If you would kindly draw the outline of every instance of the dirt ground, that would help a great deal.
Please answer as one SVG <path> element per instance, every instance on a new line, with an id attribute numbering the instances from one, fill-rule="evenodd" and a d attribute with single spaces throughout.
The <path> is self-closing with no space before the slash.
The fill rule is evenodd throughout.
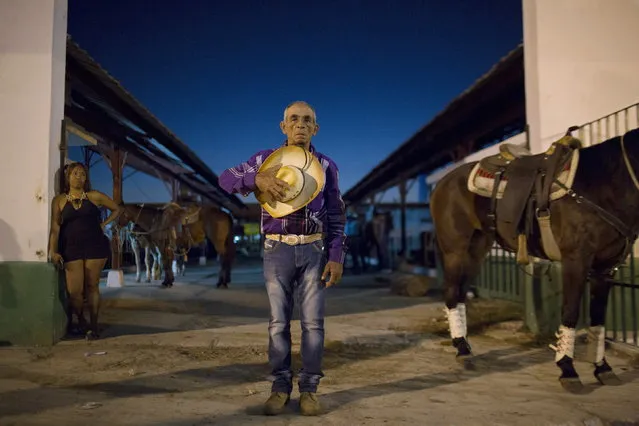
<path id="1" fill-rule="evenodd" d="M 172 289 L 164 290 L 154 285 L 134 284 L 127 275 L 128 285 L 121 289 L 103 289 L 103 339 L 95 342 L 64 341 L 52 348 L 8 348 L 0 350 L 0 426 L 13 425 L 164 425 L 168 426 L 265 424 L 270 425 L 389 425 L 410 424 L 453 425 L 639 425 L 639 361 L 608 350 L 608 360 L 625 383 L 619 387 L 602 387 L 594 379 L 590 363 L 578 362 L 577 367 L 587 388 L 584 395 L 569 394 L 560 387 L 551 349 L 521 331 L 520 307 L 504 302 L 474 299 L 469 307 L 472 346 L 477 355 L 475 371 L 465 370 L 454 361 L 439 296 L 412 298 L 390 295 L 387 284 L 370 276 L 346 277 L 340 285 L 328 291 L 326 330 L 325 376 L 320 385 L 320 397 L 326 413 L 316 419 L 299 416 L 297 389 L 287 413 L 276 417 L 261 416 L 260 407 L 269 394 L 267 355 L 268 300 L 261 284 L 261 270 L 256 267 L 236 270 L 230 290 L 216 290 L 212 268 L 192 269 Z M 295 366 L 299 367 L 299 320 L 292 323 Z"/>

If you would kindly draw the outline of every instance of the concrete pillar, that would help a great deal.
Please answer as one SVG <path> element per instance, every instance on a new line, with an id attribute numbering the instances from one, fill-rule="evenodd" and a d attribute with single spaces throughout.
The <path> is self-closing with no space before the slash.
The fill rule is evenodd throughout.
<path id="1" fill-rule="evenodd" d="M 65 318 L 59 298 L 59 272 L 47 261 L 51 202 L 55 194 L 55 174 L 60 165 L 61 123 L 64 117 L 67 8 L 67 0 L 50 0 L 28 1 L 0 0 L 0 62 L 2 69 L 0 81 L 0 128 L 4 137 L 0 148 L 3 199 L 0 208 L 0 342 L 7 344 L 45 344 L 55 342 L 64 330 Z"/>
<path id="2" fill-rule="evenodd" d="M 537 153 L 546 149 L 572 125 L 581 125 L 631 105 L 639 101 L 639 58 L 637 54 L 637 41 L 639 37 L 639 0 L 523 0 L 524 49 L 527 121 L 530 127 L 530 139 L 531 151 Z"/>
<path id="3" fill-rule="evenodd" d="M 523 0 L 524 54 L 527 122 L 529 126 L 530 148 L 534 154 L 544 151 L 573 125 L 582 125 L 598 119 L 639 102 L 639 61 L 636 44 L 639 39 L 639 0 Z M 543 334 L 555 330 L 560 321 L 560 304 L 561 286 L 560 269 L 556 263 L 551 274 L 555 279 L 543 282 L 543 290 L 534 290 L 540 286 L 528 278 L 526 304 L 527 311 L 526 320 L 530 328 Z M 618 135 L 595 125 L 593 134 L 574 134 L 587 140 L 582 141 L 588 145 Z M 629 122 L 617 130 L 621 133 L 637 127 L 638 112 L 634 109 Z M 548 265 L 534 263 L 530 268 L 543 269 Z"/>

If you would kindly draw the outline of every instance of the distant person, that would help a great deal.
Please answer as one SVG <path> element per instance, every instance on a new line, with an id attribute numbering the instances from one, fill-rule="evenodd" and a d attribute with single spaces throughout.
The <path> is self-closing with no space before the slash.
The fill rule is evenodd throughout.
<path id="1" fill-rule="evenodd" d="M 230 193 L 248 194 L 254 191 L 262 206 L 262 221 L 264 274 L 271 312 L 269 324 L 269 359 L 274 379 L 270 396 L 263 407 L 266 415 L 280 414 L 290 399 L 292 387 L 290 322 L 293 310 L 293 296 L 296 292 L 299 300 L 302 333 L 301 352 L 303 365 L 299 375 L 300 407 L 302 415 L 316 415 L 320 413 L 320 405 L 316 392 L 323 373 L 321 368 L 324 348 L 324 330 L 325 288 L 335 284 L 342 278 L 345 253 L 344 244 L 345 209 L 339 187 L 337 166 L 331 159 L 315 150 L 310 140 L 319 130 L 314 109 L 305 102 L 298 101 L 291 104 L 284 110 L 284 120 L 279 124 L 287 139 L 281 148 L 259 151 L 246 162 L 226 170 L 220 176 L 219 185 Z"/>
<path id="2" fill-rule="evenodd" d="M 103 193 L 91 190 L 87 170 L 82 163 L 73 163 L 66 166 L 64 172 L 64 186 L 63 193 L 54 197 L 52 202 L 49 256 L 52 263 L 65 270 L 66 287 L 70 304 L 70 313 L 68 317 L 67 333 L 71 336 L 84 335 L 90 340 L 99 338 L 98 317 L 100 300 L 99 287 L 100 275 L 110 254 L 110 241 L 104 232 L 106 225 L 115 220 L 121 212 L 120 208 L 113 200 Z M 84 298 L 89 304 L 90 323 L 88 328 L 83 312 Z M 112 212 L 106 219 L 102 222 L 100 209 L 103 205 Z M 72 316 L 74 312 L 77 318 L 77 326 L 73 326 Z"/>
<path id="3" fill-rule="evenodd" d="M 353 274 L 360 274 L 366 267 L 366 263 L 364 257 L 364 247 L 362 223 L 357 213 L 353 212 L 347 215 L 347 221 L 345 229 L 345 233 L 347 237 L 347 241 L 348 253 L 351 257 L 353 264 Z"/>

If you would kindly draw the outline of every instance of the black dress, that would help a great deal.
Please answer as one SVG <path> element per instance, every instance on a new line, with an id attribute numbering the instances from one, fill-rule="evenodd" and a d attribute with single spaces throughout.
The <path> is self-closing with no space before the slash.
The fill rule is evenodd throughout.
<path id="1" fill-rule="evenodd" d="M 81 202 L 80 208 L 76 210 L 71 201 L 67 201 L 61 212 L 62 222 L 60 231 L 59 246 L 59 252 L 65 262 L 83 259 L 101 259 L 110 257 L 110 242 L 108 238 L 101 229 L 101 213 L 97 206 L 89 200 L 85 198 Z"/>

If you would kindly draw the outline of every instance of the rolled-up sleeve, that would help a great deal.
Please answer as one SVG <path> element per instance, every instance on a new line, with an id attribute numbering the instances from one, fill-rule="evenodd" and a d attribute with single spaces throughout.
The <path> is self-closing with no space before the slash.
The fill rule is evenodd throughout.
<path id="1" fill-rule="evenodd" d="M 343 201 L 339 187 L 339 172 L 337 166 L 331 161 L 326 171 L 325 200 L 327 211 L 327 230 L 326 230 L 328 250 L 328 260 L 343 264 L 345 259 L 345 226 L 346 222 L 345 205 Z"/>
<path id="2" fill-rule="evenodd" d="M 259 153 L 254 155 L 247 161 L 223 171 L 218 180 L 220 187 L 229 193 L 238 193 L 247 196 L 256 189 L 255 179 L 259 166 L 257 159 L 258 159 Z"/>

